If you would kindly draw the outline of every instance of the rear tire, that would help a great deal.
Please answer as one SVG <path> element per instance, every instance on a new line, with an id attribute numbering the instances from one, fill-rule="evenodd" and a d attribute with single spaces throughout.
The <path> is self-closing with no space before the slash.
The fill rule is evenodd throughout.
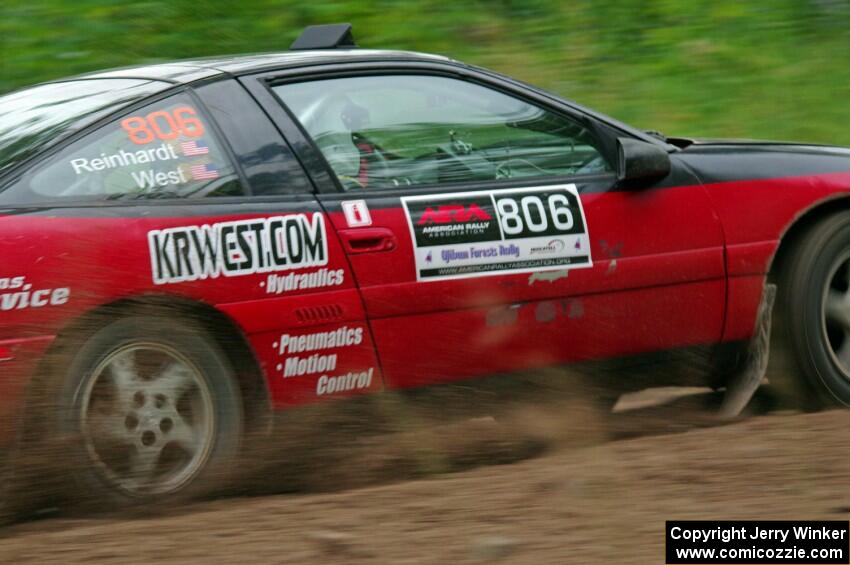
<path id="1" fill-rule="evenodd" d="M 76 353 L 66 371 L 52 388 L 58 393 L 55 427 L 58 437 L 71 439 L 65 450 L 67 458 L 62 464 L 72 477 L 75 498 L 84 504 L 108 502 L 110 507 L 141 506 L 200 496 L 219 488 L 228 479 L 231 463 L 237 454 L 242 433 L 242 418 L 239 388 L 227 359 L 215 342 L 199 327 L 183 321 L 162 321 L 158 318 L 135 316 L 112 322 L 89 337 Z"/>
<path id="2" fill-rule="evenodd" d="M 805 409 L 815 409 L 830 403 L 850 404 L 850 211 L 835 214 L 823 220 L 812 228 L 795 247 L 779 282 L 778 306 L 776 328 L 775 354 L 769 375 L 770 384 L 783 401 Z"/>

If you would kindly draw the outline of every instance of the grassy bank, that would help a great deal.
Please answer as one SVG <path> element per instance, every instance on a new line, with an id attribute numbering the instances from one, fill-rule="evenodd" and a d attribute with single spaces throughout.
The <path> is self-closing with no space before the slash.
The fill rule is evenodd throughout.
<path id="1" fill-rule="evenodd" d="M 412 49 L 440 53 L 499 70 L 550 89 L 640 127 L 658 129 L 670 134 L 794 139 L 850 145 L 850 3 L 846 0 L 783 0 L 742 2 L 738 0 L 523 0 L 322 1 L 256 0 L 249 2 L 185 0 L 123 2 L 107 0 L 4 0 L 0 6 L 0 92 L 47 79 L 113 66 L 228 53 L 285 50 L 301 28 L 311 23 L 351 21 L 360 45 L 367 47 Z"/>

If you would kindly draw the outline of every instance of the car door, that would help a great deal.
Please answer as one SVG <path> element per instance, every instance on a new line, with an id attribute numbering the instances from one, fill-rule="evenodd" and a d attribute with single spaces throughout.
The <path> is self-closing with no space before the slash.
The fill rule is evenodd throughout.
<path id="1" fill-rule="evenodd" d="M 275 114 L 306 162 L 315 163 L 321 201 L 341 237 L 360 288 L 388 387 L 418 386 L 569 361 L 635 353 L 717 341 L 721 336 L 725 294 L 722 232 L 702 186 L 678 164 L 669 178 L 656 186 L 628 190 L 618 187 L 612 168 L 617 131 L 589 117 L 533 99 L 533 93 L 452 66 L 451 75 L 429 68 L 347 71 L 345 75 L 265 76 L 252 87 L 266 105 L 282 104 L 286 111 Z"/>
<path id="2" fill-rule="evenodd" d="M 179 91 L 134 107 L 84 133 L 29 170 L 0 195 L 0 202 L 21 211 L 2 220 L 28 246 L 15 246 L 10 264 L 19 265 L 27 281 L 61 289 L 63 319 L 74 319 L 110 305 L 149 301 L 170 306 L 176 317 L 190 305 L 201 304 L 218 310 L 217 324 L 237 327 L 267 380 L 270 403 L 278 407 L 300 404 L 326 397 L 361 393 L 383 388 L 361 301 L 345 253 L 305 174 L 281 136 L 245 90 L 234 79 Z M 247 355 L 237 372 L 251 371 L 252 361 Z M 58 308 L 40 308 L 35 314 L 52 316 Z M 240 351 L 241 343 L 228 344 L 229 353 Z"/>

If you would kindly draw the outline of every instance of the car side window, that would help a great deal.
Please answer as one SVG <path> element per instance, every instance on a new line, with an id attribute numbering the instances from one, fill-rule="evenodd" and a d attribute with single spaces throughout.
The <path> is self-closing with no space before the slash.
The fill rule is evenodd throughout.
<path id="1" fill-rule="evenodd" d="M 203 101 L 205 107 L 227 138 L 254 197 L 266 197 L 312 193 L 313 187 L 308 176 L 280 133 L 251 96 L 235 79 L 215 81 L 199 87 L 194 91 Z"/>
<path id="2" fill-rule="evenodd" d="M 234 167 L 207 119 L 199 110 L 195 101 L 184 92 L 156 102 L 120 117 L 67 146 L 45 162 L 32 169 L 3 195 L 19 202 L 70 201 L 87 201 L 232 196 L 242 195 L 243 190 Z"/>
<path id="3" fill-rule="evenodd" d="M 435 184 L 549 177 L 598 173 L 611 170 L 586 128 L 570 119 L 495 90 L 467 81 L 439 76 L 387 75 L 348 77 L 277 85 L 271 88 L 313 139 L 346 190 L 378 189 Z"/>

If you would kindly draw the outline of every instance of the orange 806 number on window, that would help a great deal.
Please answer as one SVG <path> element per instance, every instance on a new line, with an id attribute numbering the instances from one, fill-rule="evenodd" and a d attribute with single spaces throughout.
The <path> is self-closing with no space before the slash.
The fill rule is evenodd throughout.
<path id="1" fill-rule="evenodd" d="M 127 133 L 129 138 L 134 144 L 143 145 L 158 140 L 166 141 L 175 139 L 181 135 L 189 137 L 199 137 L 204 134 L 205 129 L 194 108 L 187 106 L 181 106 L 170 112 L 162 110 L 154 111 L 145 116 L 132 116 L 121 121 L 121 126 Z"/>

